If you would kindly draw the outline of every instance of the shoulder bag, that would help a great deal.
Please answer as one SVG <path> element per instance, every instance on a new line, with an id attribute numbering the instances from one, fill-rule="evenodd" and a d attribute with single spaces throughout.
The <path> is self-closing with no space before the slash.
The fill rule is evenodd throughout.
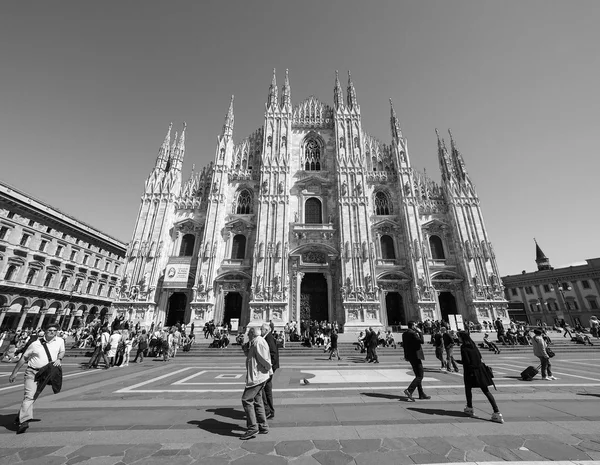
<path id="1" fill-rule="evenodd" d="M 553 358 L 555 355 L 554 351 L 548 347 L 546 348 L 546 352 L 549 358 Z"/>

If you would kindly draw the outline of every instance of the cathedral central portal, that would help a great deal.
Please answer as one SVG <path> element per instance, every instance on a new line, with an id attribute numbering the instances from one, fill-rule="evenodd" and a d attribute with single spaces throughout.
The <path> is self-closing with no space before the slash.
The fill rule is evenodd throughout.
<path id="1" fill-rule="evenodd" d="M 304 320 L 329 321 L 329 317 L 327 281 L 323 273 L 306 273 L 303 278 L 301 285 L 300 302 L 300 319 Z"/>

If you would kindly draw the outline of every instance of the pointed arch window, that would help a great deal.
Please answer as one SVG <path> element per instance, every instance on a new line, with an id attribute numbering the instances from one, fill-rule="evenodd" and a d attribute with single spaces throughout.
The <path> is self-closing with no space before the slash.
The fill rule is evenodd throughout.
<path id="1" fill-rule="evenodd" d="M 392 260 L 396 258 L 395 251 L 394 243 L 392 237 L 388 235 L 382 235 L 380 240 L 382 259 Z"/>
<path id="2" fill-rule="evenodd" d="M 304 152 L 304 169 L 307 171 L 321 171 L 321 148 L 318 142 L 314 139 L 310 139 L 305 143 Z"/>
<path id="3" fill-rule="evenodd" d="M 316 198 L 309 198 L 305 204 L 305 224 L 322 224 L 322 205 L 320 200 Z"/>
<path id="4" fill-rule="evenodd" d="M 442 241 L 440 237 L 436 235 L 431 235 L 429 241 L 431 251 L 431 255 L 434 260 L 445 260 L 445 255 Z"/>
<path id="5" fill-rule="evenodd" d="M 245 257 L 246 242 L 246 238 L 243 234 L 238 234 L 233 237 L 231 259 L 244 259 Z"/>
<path id="6" fill-rule="evenodd" d="M 238 196 L 236 214 L 252 214 L 252 196 L 248 190 L 242 190 Z"/>
<path id="7" fill-rule="evenodd" d="M 182 239 L 180 249 L 179 256 L 192 256 L 193 254 L 195 242 L 195 236 L 192 234 L 185 234 Z"/>
<path id="8" fill-rule="evenodd" d="M 390 215 L 392 212 L 391 203 L 390 203 L 387 195 L 384 192 L 378 191 L 375 196 L 375 215 Z"/>

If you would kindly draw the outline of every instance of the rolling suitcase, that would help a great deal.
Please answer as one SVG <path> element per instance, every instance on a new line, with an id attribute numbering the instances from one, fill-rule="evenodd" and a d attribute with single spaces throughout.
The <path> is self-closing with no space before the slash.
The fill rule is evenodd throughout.
<path id="1" fill-rule="evenodd" d="M 541 363 L 536 369 L 532 366 L 527 367 L 521 374 L 521 378 L 525 381 L 530 381 L 538 374 L 541 367 Z"/>

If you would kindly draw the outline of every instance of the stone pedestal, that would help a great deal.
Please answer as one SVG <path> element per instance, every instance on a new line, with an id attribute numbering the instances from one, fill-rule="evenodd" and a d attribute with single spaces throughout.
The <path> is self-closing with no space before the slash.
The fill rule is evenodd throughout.
<path id="1" fill-rule="evenodd" d="M 384 329 L 380 316 L 381 307 L 379 302 L 365 302 L 344 302 L 343 306 L 345 319 L 344 328 L 344 332 L 354 333 L 358 333 L 370 327 L 376 331 Z"/>

